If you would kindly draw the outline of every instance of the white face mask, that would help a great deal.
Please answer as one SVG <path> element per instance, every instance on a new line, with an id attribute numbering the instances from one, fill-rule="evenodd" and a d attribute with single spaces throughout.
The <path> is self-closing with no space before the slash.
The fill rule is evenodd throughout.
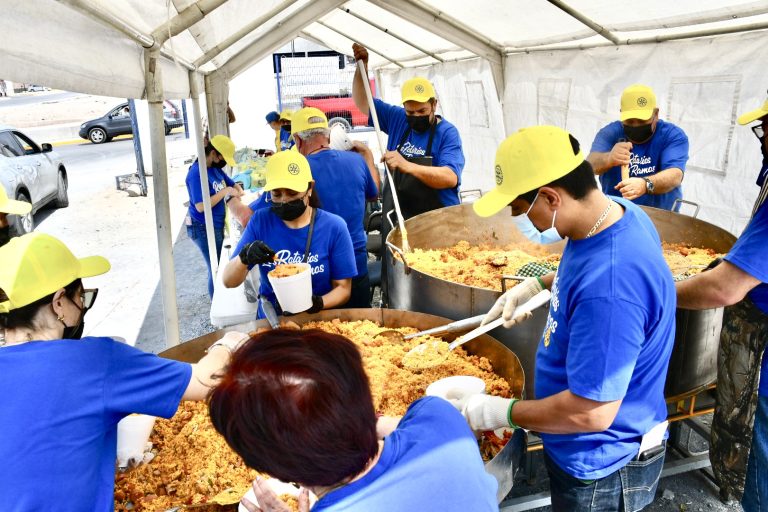
<path id="1" fill-rule="evenodd" d="M 538 192 L 526 213 L 517 216 L 513 216 L 512 219 L 517 228 L 532 242 L 542 244 L 552 244 L 563 240 L 559 233 L 555 227 L 556 210 L 553 215 L 552 226 L 541 233 L 532 222 L 528 216 L 538 196 Z"/>

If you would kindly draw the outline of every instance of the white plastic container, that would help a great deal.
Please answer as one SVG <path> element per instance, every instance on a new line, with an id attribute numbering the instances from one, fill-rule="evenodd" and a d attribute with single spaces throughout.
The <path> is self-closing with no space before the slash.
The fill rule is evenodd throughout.
<path id="1" fill-rule="evenodd" d="M 122 419 L 118 424 L 117 429 L 117 459 L 119 467 L 128 467 L 132 461 L 135 465 L 143 460 L 156 417 L 142 414 L 132 414 Z"/>
<path id="2" fill-rule="evenodd" d="M 473 394 L 480 394 L 485 392 L 485 383 L 482 379 L 472 376 L 450 376 L 434 382 L 427 387 L 426 392 L 426 396 L 435 396 L 446 399 L 449 398 L 461 400 Z"/>
<path id="3" fill-rule="evenodd" d="M 297 274 L 285 277 L 274 277 L 270 271 L 268 278 L 271 286 L 283 311 L 293 313 L 300 313 L 312 308 L 312 288 L 311 269 L 309 264 L 305 263 L 292 264 L 298 266 L 303 266 L 305 269 Z"/>

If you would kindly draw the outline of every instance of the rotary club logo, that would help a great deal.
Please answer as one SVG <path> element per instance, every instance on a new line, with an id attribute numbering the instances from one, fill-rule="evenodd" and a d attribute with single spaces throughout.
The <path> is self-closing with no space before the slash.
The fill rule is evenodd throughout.
<path id="1" fill-rule="evenodd" d="M 497 185 L 501 185 L 503 181 L 503 173 L 501 168 L 498 164 L 495 167 L 495 180 Z"/>
<path id="2" fill-rule="evenodd" d="M 419 93 L 420 94 L 424 92 L 424 86 L 419 84 L 415 86 L 415 92 Z"/>
<path id="3" fill-rule="evenodd" d="M 298 165 L 294 163 L 291 163 L 288 167 L 288 172 L 293 175 L 295 175 L 299 174 L 300 170 Z"/>
<path id="4" fill-rule="evenodd" d="M 648 102 L 646 98 L 644 97 L 639 97 L 637 100 L 637 105 L 640 107 L 644 107 L 646 106 Z"/>

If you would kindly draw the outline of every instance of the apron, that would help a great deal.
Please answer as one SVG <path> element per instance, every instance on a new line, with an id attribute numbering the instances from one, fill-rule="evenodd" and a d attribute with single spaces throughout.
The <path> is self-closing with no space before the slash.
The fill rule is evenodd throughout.
<path id="1" fill-rule="evenodd" d="M 437 190 L 429 187 L 412 175 L 390 169 L 404 221 L 419 214 L 444 207 Z M 381 234 L 384 242 L 391 228 L 389 218 L 396 226 L 398 221 L 395 212 L 394 201 L 390 188 L 393 184 L 387 179 L 382 192 L 382 210 L 383 214 Z M 382 307 L 388 307 L 387 258 L 391 258 L 386 243 L 382 243 L 383 259 L 381 274 L 381 289 Z M 425 156 L 421 157 L 404 157 L 407 161 L 426 166 L 433 166 L 432 146 L 437 124 L 437 120 L 430 128 L 428 143 Z M 398 153 L 413 130 L 409 127 L 402 136 L 395 149 Z M 387 214 L 392 211 L 391 215 Z"/>
<path id="2" fill-rule="evenodd" d="M 711 428 L 710 447 L 710 459 L 715 477 L 720 489 L 720 495 L 723 500 L 741 500 L 744 490 L 748 459 L 753 435 L 754 418 L 758 403 L 758 386 L 763 353 L 768 342 L 768 317 L 748 297 L 740 302 L 725 308 L 718 352 L 718 372 L 716 405 Z"/>

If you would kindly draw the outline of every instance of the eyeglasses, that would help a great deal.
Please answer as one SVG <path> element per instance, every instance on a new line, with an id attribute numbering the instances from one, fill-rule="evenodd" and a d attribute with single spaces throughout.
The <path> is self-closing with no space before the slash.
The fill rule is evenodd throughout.
<path id="1" fill-rule="evenodd" d="M 758 139 L 763 139 L 765 135 L 765 131 L 762 124 L 752 126 L 751 129 Z"/>
<path id="2" fill-rule="evenodd" d="M 89 310 L 93 305 L 96 299 L 98 293 L 98 289 L 82 289 L 80 293 L 81 300 L 83 307 L 82 305 L 83 310 Z"/>

